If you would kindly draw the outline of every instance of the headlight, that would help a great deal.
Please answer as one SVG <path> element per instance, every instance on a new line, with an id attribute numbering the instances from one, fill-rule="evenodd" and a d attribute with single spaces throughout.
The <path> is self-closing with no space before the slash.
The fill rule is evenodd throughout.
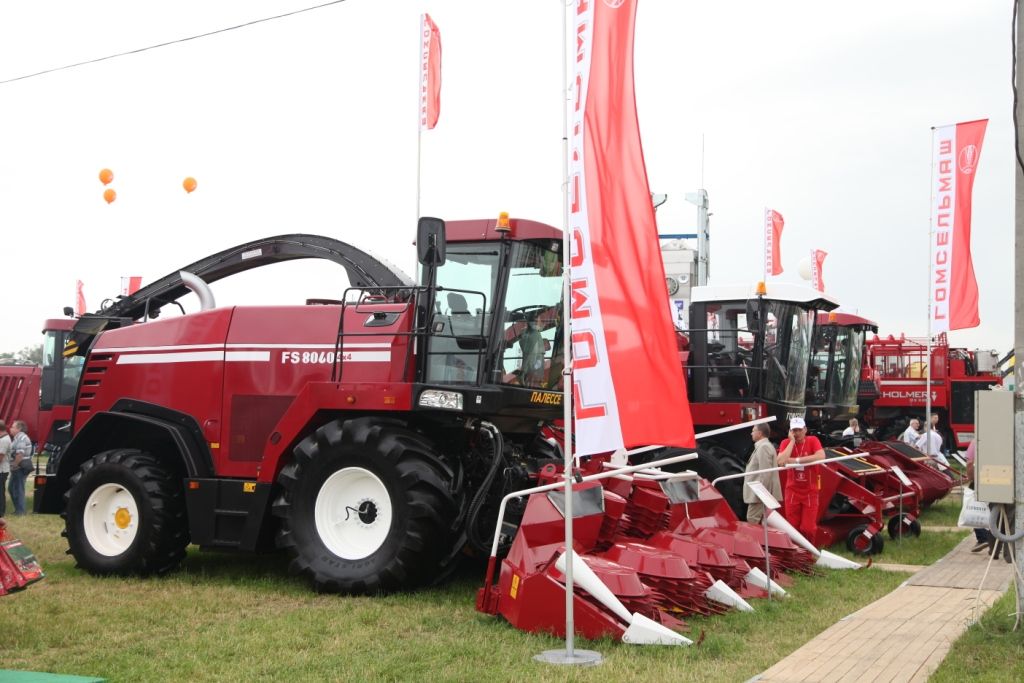
<path id="1" fill-rule="evenodd" d="M 444 409 L 459 410 L 463 410 L 463 395 L 458 392 L 429 389 L 422 392 L 419 399 L 419 406 L 424 407 L 439 408 Z"/>

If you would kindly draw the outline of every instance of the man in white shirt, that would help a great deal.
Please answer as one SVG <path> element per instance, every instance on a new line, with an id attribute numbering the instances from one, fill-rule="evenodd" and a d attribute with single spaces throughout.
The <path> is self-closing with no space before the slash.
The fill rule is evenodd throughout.
<path id="1" fill-rule="evenodd" d="M 849 426 L 843 431 L 842 436 L 844 437 L 857 435 L 860 432 L 859 421 L 855 418 L 851 418 L 848 423 Z"/>
<path id="2" fill-rule="evenodd" d="M 915 444 L 915 447 L 946 467 L 950 467 L 948 461 L 942 452 L 942 438 L 938 431 L 932 429 L 927 431 L 921 435 Z"/>
<path id="3" fill-rule="evenodd" d="M 901 436 L 901 440 L 908 445 L 917 447 L 917 441 L 921 438 L 920 425 L 920 420 L 916 419 L 911 419 L 910 424 Z"/>

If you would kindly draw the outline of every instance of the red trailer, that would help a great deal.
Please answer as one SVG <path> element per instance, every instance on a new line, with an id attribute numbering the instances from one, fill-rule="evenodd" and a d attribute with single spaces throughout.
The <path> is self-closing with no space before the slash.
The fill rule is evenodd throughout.
<path id="1" fill-rule="evenodd" d="M 11 365 L 0 365 L 0 418 L 8 423 L 19 418 L 26 423 L 29 436 L 35 439 L 39 418 L 40 367 L 34 365 L 9 364 Z"/>

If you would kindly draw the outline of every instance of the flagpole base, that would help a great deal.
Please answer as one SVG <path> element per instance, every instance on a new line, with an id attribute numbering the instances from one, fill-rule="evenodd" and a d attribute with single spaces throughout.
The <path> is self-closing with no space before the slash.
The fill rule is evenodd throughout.
<path id="1" fill-rule="evenodd" d="M 564 665 L 595 666 L 602 663 L 602 657 L 599 652 L 582 649 L 574 649 L 571 656 L 566 649 L 559 649 L 557 650 L 548 650 L 532 657 L 536 661 L 549 664 Z"/>

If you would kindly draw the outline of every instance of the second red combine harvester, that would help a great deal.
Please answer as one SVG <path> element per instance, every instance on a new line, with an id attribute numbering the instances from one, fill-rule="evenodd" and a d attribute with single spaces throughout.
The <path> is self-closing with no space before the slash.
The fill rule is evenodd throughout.
<path id="1" fill-rule="evenodd" d="M 944 332 L 933 339 L 929 362 L 927 339 L 888 336 L 883 338 L 876 335 L 866 341 L 865 366 L 871 369 L 871 379 L 877 382 L 877 397 L 861 406 L 867 422 L 885 436 L 898 436 L 912 417 L 923 418 L 927 400 L 926 385 L 929 363 L 931 367 L 931 408 L 939 417 L 939 428 L 945 445 L 953 451 L 966 448 L 974 438 L 974 392 L 1002 385 L 1002 377 L 996 367 L 997 355 L 994 351 L 976 350 L 951 347 Z"/>

